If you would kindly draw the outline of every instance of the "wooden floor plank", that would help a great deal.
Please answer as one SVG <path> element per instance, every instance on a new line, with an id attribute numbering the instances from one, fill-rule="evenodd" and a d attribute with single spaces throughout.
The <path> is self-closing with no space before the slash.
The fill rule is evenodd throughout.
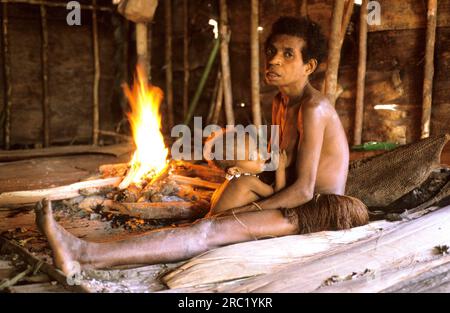
<path id="1" fill-rule="evenodd" d="M 129 156 L 125 155 L 120 157 L 105 155 L 81 155 L 77 156 L 68 156 L 49 158 L 41 158 L 14 162 L 0 163 L 0 193 L 9 191 L 30 190 L 54 187 L 74 183 L 87 178 L 97 172 L 99 166 L 103 164 L 108 164 L 121 163 L 129 161 Z"/>
<path id="2" fill-rule="evenodd" d="M 110 155 L 118 157 L 131 151 L 134 149 L 133 145 L 128 143 L 120 144 L 105 146 L 83 145 L 62 146 L 37 149 L 9 150 L 8 151 L 0 150 L 0 162 L 8 162 L 35 158 L 48 157 L 54 157 L 92 154 L 97 154 Z"/>

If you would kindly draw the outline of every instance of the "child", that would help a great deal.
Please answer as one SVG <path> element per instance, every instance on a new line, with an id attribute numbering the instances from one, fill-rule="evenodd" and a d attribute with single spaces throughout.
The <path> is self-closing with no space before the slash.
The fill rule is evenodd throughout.
<path id="1" fill-rule="evenodd" d="M 245 140 L 245 146 L 238 145 L 235 139 L 232 151 L 235 157 L 231 160 L 219 160 L 213 159 L 210 163 L 215 166 L 225 170 L 227 179 L 214 193 L 211 200 L 211 209 L 208 215 L 215 215 L 231 209 L 237 208 L 254 202 L 258 200 L 269 196 L 285 187 L 285 169 L 287 161 L 286 151 L 281 151 L 279 159 L 279 164 L 275 176 L 275 184 L 274 188 L 259 179 L 258 174 L 264 171 L 265 160 L 262 159 L 257 150 L 253 139 L 246 133 Z M 220 135 L 224 140 L 227 131 L 209 140 L 211 145 L 211 141 L 216 141 Z M 227 147 L 225 142 L 223 151 L 231 149 Z M 239 159 L 240 152 L 244 157 L 244 159 Z M 232 130 L 230 132 L 236 133 Z"/>

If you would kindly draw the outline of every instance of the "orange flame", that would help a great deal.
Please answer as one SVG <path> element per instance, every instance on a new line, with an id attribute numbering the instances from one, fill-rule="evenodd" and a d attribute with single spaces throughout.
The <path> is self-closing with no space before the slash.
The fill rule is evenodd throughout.
<path id="1" fill-rule="evenodd" d="M 132 183 L 138 183 L 148 177 L 153 178 L 157 177 L 164 171 L 167 166 L 167 160 L 168 150 L 165 145 L 163 136 L 161 132 L 161 117 L 159 109 L 163 97 L 163 93 L 160 88 L 148 84 L 144 74 L 141 68 L 137 67 L 137 74 L 131 91 L 128 85 L 124 85 L 124 92 L 129 101 L 131 107 L 131 111 L 128 115 L 136 148 L 136 150 L 130 162 L 130 169 L 125 177 L 119 186 L 120 190 L 126 188 Z"/>

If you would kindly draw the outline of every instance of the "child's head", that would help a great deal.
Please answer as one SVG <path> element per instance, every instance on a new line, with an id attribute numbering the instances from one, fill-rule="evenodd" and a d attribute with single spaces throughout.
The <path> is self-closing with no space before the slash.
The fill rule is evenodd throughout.
<path id="1" fill-rule="evenodd" d="M 228 172 L 235 172 L 256 174 L 261 173 L 264 169 L 265 160 L 261 157 L 256 143 L 256 139 L 251 136 L 247 133 L 240 134 L 233 129 L 229 129 L 217 132 L 206 141 L 205 145 L 205 149 L 207 153 L 209 163 Z"/>

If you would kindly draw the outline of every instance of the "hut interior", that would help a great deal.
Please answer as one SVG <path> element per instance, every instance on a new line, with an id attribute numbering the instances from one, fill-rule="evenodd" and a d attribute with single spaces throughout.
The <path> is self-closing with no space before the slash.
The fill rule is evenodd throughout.
<path id="1" fill-rule="evenodd" d="M 450 292 L 450 143 L 450 5 L 450 0 L 406 0 L 402 1 L 334 0 L 147 0 L 1 0 L 0 83 L 0 248 L 0 292 L 22 293 L 35 292 L 373 292 Z M 84 240 L 103 242 L 129 238 L 165 227 L 181 227 L 207 215 L 214 191 L 225 181 L 225 172 L 209 166 L 204 159 L 184 160 L 174 158 L 173 146 L 177 138 L 174 129 L 186 125 L 194 133 L 197 125 L 272 125 L 272 100 L 279 90 L 264 80 L 265 44 L 273 23 L 281 16 L 306 17 L 320 26 L 327 42 L 327 56 L 311 76 L 311 85 L 326 95 L 339 116 L 349 143 L 350 161 L 346 193 L 362 200 L 369 208 L 370 224 L 346 230 L 328 231 L 245 242 L 224 246 L 186 260 L 161 264 L 138 264 L 80 271 L 75 277 L 66 276 L 54 266 L 50 246 L 35 224 L 35 207 L 42 199 L 51 199 L 55 220 L 71 233 Z M 146 171 L 145 184 L 134 181 L 137 170 L 132 161 L 140 150 L 141 158 L 160 159 L 152 177 Z M 142 89 L 156 99 L 156 115 L 146 120 L 144 108 L 137 108 Z"/>

